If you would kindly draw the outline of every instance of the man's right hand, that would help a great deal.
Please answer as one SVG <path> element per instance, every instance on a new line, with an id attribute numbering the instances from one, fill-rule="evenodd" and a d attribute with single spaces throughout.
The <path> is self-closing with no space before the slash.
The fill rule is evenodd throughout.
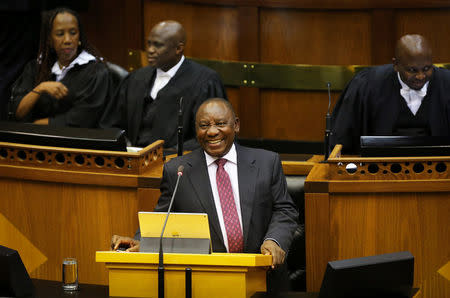
<path id="1" fill-rule="evenodd" d="M 34 90 L 40 93 L 46 93 L 53 97 L 57 99 L 61 99 L 68 95 L 68 90 L 66 86 L 60 82 L 50 81 L 46 81 L 41 83 L 36 87 L 35 86 Z"/>
<path id="2" fill-rule="evenodd" d="M 119 247 L 126 247 L 128 248 L 124 251 L 131 252 L 139 252 L 140 246 L 140 241 L 134 239 L 129 237 L 125 237 L 116 235 L 113 235 L 111 241 L 111 250 L 115 251 L 119 249 Z"/>

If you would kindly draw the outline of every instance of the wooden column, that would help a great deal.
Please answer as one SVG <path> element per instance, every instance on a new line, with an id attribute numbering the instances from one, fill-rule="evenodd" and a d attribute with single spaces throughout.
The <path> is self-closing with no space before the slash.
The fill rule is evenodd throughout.
<path id="1" fill-rule="evenodd" d="M 373 65 L 386 64 L 391 63 L 391 60 L 394 55 L 394 51 L 397 33 L 395 29 L 395 13 L 394 9 L 372 9 L 371 34 L 371 64 Z"/>
<path id="2" fill-rule="evenodd" d="M 142 0 L 130 0 L 126 1 L 116 0 L 103 1 L 90 1 L 89 7 L 87 11 L 80 14 L 87 36 L 90 41 L 101 53 L 108 61 L 118 64 L 125 68 L 127 63 L 127 48 L 138 49 L 143 48 L 143 17 Z"/>
<path id="3" fill-rule="evenodd" d="M 260 62 L 259 39 L 259 8 L 255 6 L 239 6 L 238 10 L 239 16 L 239 46 L 239 57 L 240 61 L 253 61 Z M 253 138 L 261 136 L 261 120 L 260 98 L 259 89 L 251 87 L 252 82 L 251 80 L 247 82 L 249 87 L 239 87 L 239 108 L 238 115 L 241 121 L 241 129 L 240 136 L 247 137 Z"/>

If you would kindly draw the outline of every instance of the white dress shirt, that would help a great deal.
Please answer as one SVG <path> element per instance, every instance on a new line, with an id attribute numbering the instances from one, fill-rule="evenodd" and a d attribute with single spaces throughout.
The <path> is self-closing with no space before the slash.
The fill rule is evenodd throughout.
<path id="1" fill-rule="evenodd" d="M 206 162 L 208 170 L 209 178 L 213 194 L 214 200 L 215 205 L 224 242 L 224 243 L 228 253 L 229 249 L 227 236 L 222 209 L 217 186 L 216 177 L 216 172 L 218 167 L 215 161 L 217 158 L 211 156 L 205 152 Z M 228 161 L 224 166 L 225 171 L 227 172 L 230 178 L 234 198 L 240 223 L 241 229 L 243 229 L 242 224 L 242 218 L 240 205 L 239 188 L 238 182 L 237 161 L 237 155 L 235 145 L 233 144 L 228 153 L 222 157 Z"/>
<path id="2" fill-rule="evenodd" d="M 401 88 L 400 92 L 401 96 L 406 100 L 407 105 L 413 114 L 416 115 L 417 112 L 420 107 L 421 104 L 423 99 L 426 95 L 429 82 L 425 83 L 421 90 L 416 90 L 412 89 L 403 82 L 401 78 L 399 73 L 396 74 L 398 74 L 398 78 L 402 88 Z"/>
<path id="3" fill-rule="evenodd" d="M 161 89 L 165 87 L 170 80 L 176 73 L 185 59 L 184 55 L 183 54 L 179 62 L 174 66 L 166 72 L 165 72 L 159 68 L 157 68 L 156 72 L 156 76 L 150 95 L 152 99 L 156 99 L 158 93 Z"/>
<path id="4" fill-rule="evenodd" d="M 55 62 L 51 70 L 52 73 L 56 75 L 56 81 L 59 81 L 58 82 L 64 78 L 68 71 L 76 65 L 83 65 L 88 63 L 91 61 L 96 60 L 96 58 L 85 50 L 84 50 L 66 67 L 62 67 L 61 69 L 57 61 Z"/>

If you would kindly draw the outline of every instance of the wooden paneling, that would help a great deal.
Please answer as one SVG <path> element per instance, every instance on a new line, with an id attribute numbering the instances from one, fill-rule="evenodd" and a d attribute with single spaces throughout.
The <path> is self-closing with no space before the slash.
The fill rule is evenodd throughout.
<path id="1" fill-rule="evenodd" d="M 89 6 L 88 11 L 80 13 L 80 16 L 84 25 L 87 36 L 91 43 L 96 46 L 104 57 L 111 62 L 118 64 L 125 68 L 127 60 L 126 51 L 127 48 L 140 48 L 143 46 L 142 31 L 142 5 L 141 0 L 129 0 L 125 1 L 119 0 L 102 0 L 100 1 L 89 1 Z"/>
<path id="2" fill-rule="evenodd" d="M 238 117 L 239 115 L 240 106 L 239 95 L 239 88 L 227 88 L 226 91 L 227 92 L 227 96 L 237 114 Z"/>
<path id="3" fill-rule="evenodd" d="M 0 211 L 48 260 L 36 269 L 30 273 L 31 277 L 54 280 L 61 280 L 61 263 L 63 258 L 70 257 L 77 258 L 79 263 L 79 281 L 98 284 L 107 284 L 107 274 L 103 266 L 95 263 L 95 250 L 109 250 L 110 237 L 114 234 L 133 235 L 137 227 L 137 202 L 135 190 L 131 188 L 111 188 L 107 190 L 102 187 L 61 183 L 56 183 L 25 181 L 1 178 L 0 191 L 7 200 L 0 200 Z M 23 247 L 13 247 L 20 252 Z"/>
<path id="4" fill-rule="evenodd" d="M 10 247 L 24 253 L 24 261 L 32 277 L 53 280 L 61 280 L 61 263 L 63 258 L 76 257 L 79 264 L 79 279 L 81 283 L 107 284 L 107 275 L 103 265 L 95 263 L 95 251 L 100 250 L 108 250 L 112 234 L 133 236 L 137 228 L 137 212 L 141 210 L 152 211 L 159 197 L 159 183 L 162 173 L 162 142 L 156 142 L 137 153 L 85 150 L 5 143 L 1 143 L 0 170 L 0 192 L 2 196 L 0 203 L 0 232 L 5 231 L 0 238 L 0 244 Z M 117 155 L 126 159 L 126 166 L 119 169 L 107 164 Z M 95 161 L 91 160 L 94 156 L 105 161 L 104 167 L 96 165 Z M 70 158 L 80 156 L 85 162 L 78 163 Z M 20 158 L 18 153 L 26 151 L 27 158 Z M 39 159 L 40 152 L 45 158 Z"/>
<path id="5" fill-rule="evenodd" d="M 328 194 L 305 194 L 305 212 L 305 225 L 305 237 L 310 245 L 306 245 L 306 253 L 307 287 L 308 291 L 315 289 L 315 285 L 320 284 L 326 267 L 326 263 L 330 260 L 329 254 L 330 248 L 329 249 L 330 243 L 328 236 L 330 232 L 329 217 L 329 206 L 330 202 Z M 311 272 L 313 267 L 317 272 Z M 307 256 L 317 256 L 314 258 Z"/>
<path id="6" fill-rule="evenodd" d="M 357 194 L 344 193 L 333 195 L 330 199 L 330 252 L 329 259 L 334 260 L 409 250 L 415 256 L 414 286 L 419 286 L 423 280 L 444 265 L 448 260 L 445 256 L 445 250 L 441 253 L 436 252 L 447 249 L 450 236 L 448 226 L 449 201 L 447 193 L 389 193 L 372 195 L 368 194 Z"/>
<path id="7" fill-rule="evenodd" d="M 330 172 L 335 162 L 331 157 L 328 164 L 318 164 L 313 167 L 305 182 L 305 197 L 307 264 L 307 291 L 318 291 L 327 261 L 360 257 L 408 250 L 415 256 L 414 287 L 418 287 L 430 276 L 442 266 L 448 262 L 449 250 L 448 242 L 450 238 L 449 219 L 450 206 L 448 177 L 436 177 L 422 180 L 403 176 L 393 177 L 386 175 L 383 181 L 365 181 L 362 173 L 355 173 L 361 178 L 350 182 L 335 176 Z M 355 163 L 371 163 L 370 159 L 360 158 Z M 378 190 L 368 187 L 369 183 L 378 184 Z M 390 161 L 378 158 L 380 164 Z M 328 197 L 328 205 L 323 204 L 326 197 Z M 327 239 L 326 246 L 323 245 L 323 239 Z M 319 222 L 316 218 L 322 218 Z M 329 220 L 324 219 L 327 215 Z"/>
<path id="8" fill-rule="evenodd" d="M 313 141 L 323 141 L 325 128 L 325 118 L 328 106 L 328 95 L 324 92 L 303 92 L 264 90 L 260 92 L 261 94 L 261 118 L 262 134 L 265 138 L 274 139 L 283 139 Z M 332 92 L 332 102 L 331 107 L 333 107 L 339 95 L 338 93 Z"/>
<path id="9" fill-rule="evenodd" d="M 312 11 L 277 9 L 262 9 L 260 13 L 261 35 L 261 62 L 270 63 L 293 64 L 328 64 L 335 65 L 358 64 L 371 64 L 371 17 L 368 12 L 352 11 Z M 325 120 L 328 104 L 328 92 L 298 92 L 274 90 L 262 90 L 260 94 L 262 127 L 261 136 L 265 138 L 313 141 L 322 141 L 324 136 Z M 337 94 L 333 94 L 332 108 L 338 96 Z"/>
<path id="10" fill-rule="evenodd" d="M 450 3 L 446 0 L 378 0 L 342 0 L 338 1 L 334 0 L 217 0 L 189 0 L 183 2 L 192 3 L 204 4 L 206 3 L 220 5 L 233 5 L 252 6 L 276 8 L 291 8 L 314 9 L 321 9 L 319 10 L 328 9 L 338 10 L 347 9 L 363 9 L 386 8 L 436 7 L 449 7 Z"/>
<path id="11" fill-rule="evenodd" d="M 393 30 L 395 26 L 395 14 L 393 9 L 374 9 L 371 14 L 372 18 L 371 29 L 371 44 L 372 58 L 371 64 L 374 65 L 386 64 L 391 63 L 392 58 L 394 54 L 395 43 L 397 39 Z"/>
<path id="12" fill-rule="evenodd" d="M 405 34 L 409 34 L 414 33 L 421 34 L 426 37 L 430 41 L 433 51 L 433 62 L 446 62 L 450 61 L 450 40 L 446 37 L 450 36 L 450 9 L 412 9 L 410 10 L 402 10 L 397 12 L 396 17 L 396 30 L 397 34 L 396 39 Z"/>
<path id="13" fill-rule="evenodd" d="M 359 64 L 366 65 L 371 63 L 370 13 L 362 11 L 312 11 L 277 9 L 262 9 L 260 13 L 261 39 L 261 62 L 288 64 L 323 64 L 338 65 Z"/>
<path id="14" fill-rule="evenodd" d="M 178 21 L 184 26 L 187 34 L 187 44 L 185 48 L 185 54 L 193 57 L 209 59 L 238 60 L 238 12 L 236 8 L 210 5 L 190 5 L 179 3 L 168 3 L 165 1 L 150 1 L 148 0 L 144 2 L 144 38 L 146 38 L 154 25 L 161 21 L 171 19 Z"/>
<path id="15" fill-rule="evenodd" d="M 260 39 L 259 16 L 259 11 L 257 7 L 240 6 L 238 10 L 239 14 L 239 60 L 244 61 L 260 61 Z M 240 87 L 239 90 L 239 101 L 242 102 L 238 111 L 240 116 L 241 126 L 240 136 L 257 138 L 257 137 L 261 136 L 261 125 L 262 121 L 261 114 L 261 109 L 260 90 L 256 88 Z"/>

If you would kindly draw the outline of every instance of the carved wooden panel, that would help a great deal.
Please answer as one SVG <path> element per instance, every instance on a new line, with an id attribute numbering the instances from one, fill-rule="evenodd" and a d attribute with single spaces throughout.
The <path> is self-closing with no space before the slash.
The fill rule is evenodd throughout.
<path id="1" fill-rule="evenodd" d="M 162 141 L 158 141 L 142 150 L 138 153 L 131 153 L 111 151 L 87 150 L 53 147 L 36 146 L 23 144 L 4 143 L 0 143 L 0 165 L 8 165 L 30 167 L 34 167 L 42 169 L 49 169 L 82 172 L 88 172 L 126 174 L 142 174 L 151 170 L 151 168 L 162 165 L 163 150 Z"/>
<path id="2" fill-rule="evenodd" d="M 406 157 L 404 158 L 382 158 L 381 162 L 379 158 L 353 158 L 329 159 L 330 171 L 330 180 L 432 180 L 450 179 L 450 157 L 428 157 L 424 158 L 416 157 Z"/>

